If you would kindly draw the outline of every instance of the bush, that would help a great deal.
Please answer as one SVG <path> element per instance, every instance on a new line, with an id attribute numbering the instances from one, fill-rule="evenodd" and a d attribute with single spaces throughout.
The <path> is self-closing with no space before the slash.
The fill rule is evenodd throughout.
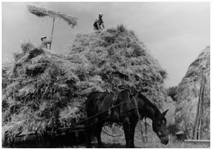
<path id="1" fill-rule="evenodd" d="M 174 86 L 167 89 L 167 95 L 171 97 L 173 100 L 174 101 L 176 101 L 176 97 L 175 97 L 177 93 L 177 86 Z"/>

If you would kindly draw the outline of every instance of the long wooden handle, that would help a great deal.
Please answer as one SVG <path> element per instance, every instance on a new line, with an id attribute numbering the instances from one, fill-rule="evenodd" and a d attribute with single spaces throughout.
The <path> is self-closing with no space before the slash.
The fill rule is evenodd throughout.
<path id="1" fill-rule="evenodd" d="M 53 17 L 53 22 L 52 26 L 51 37 L 53 37 L 54 27 L 55 17 Z M 49 51 L 51 49 L 52 41 L 49 47 Z"/>

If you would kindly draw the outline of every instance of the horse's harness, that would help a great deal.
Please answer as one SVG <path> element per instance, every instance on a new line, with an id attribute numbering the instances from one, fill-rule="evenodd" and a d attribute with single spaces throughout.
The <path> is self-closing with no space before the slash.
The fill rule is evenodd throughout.
<path id="1" fill-rule="evenodd" d="M 144 116 L 145 122 L 145 135 L 142 137 L 146 140 L 143 142 L 147 142 L 147 127 L 146 116 Z M 134 103 L 135 103 L 137 108 L 136 111 L 139 117 L 139 120 L 141 118 L 138 108 L 138 101 L 137 103 L 135 97 L 133 97 L 134 101 Z M 145 104 L 146 106 L 146 101 Z M 142 130 L 141 133 L 142 135 Z"/>
<path id="2" fill-rule="evenodd" d="M 119 94 L 114 94 L 112 101 L 112 108 L 111 106 L 108 110 L 108 114 L 112 116 L 114 113 L 114 108 L 116 108 L 116 105 L 115 105 L 118 95 Z M 120 105 L 118 107 L 122 105 L 122 103 L 120 103 Z M 113 112 L 112 110 L 113 108 Z"/>
<path id="3" fill-rule="evenodd" d="M 111 118 L 114 113 L 114 109 L 121 106 L 123 104 L 127 102 L 127 101 L 122 102 L 118 104 L 116 104 L 117 98 L 118 98 L 118 94 L 114 94 L 114 96 L 112 100 L 112 105 L 108 110 L 108 114 L 111 115 Z M 120 113 L 121 114 L 126 113 L 132 110 L 136 109 L 138 117 L 140 118 L 140 114 L 139 113 L 137 105 L 136 107 L 132 108 L 130 108 L 130 109 Z M 134 97 L 133 97 L 135 101 L 135 105 L 136 103 L 136 101 Z"/>

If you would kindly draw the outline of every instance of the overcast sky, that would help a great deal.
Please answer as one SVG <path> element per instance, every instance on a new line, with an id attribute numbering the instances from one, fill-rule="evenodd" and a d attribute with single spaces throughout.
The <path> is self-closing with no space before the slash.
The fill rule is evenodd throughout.
<path id="1" fill-rule="evenodd" d="M 55 26 L 52 50 L 58 53 L 65 53 L 67 47 L 74 39 L 77 33 L 87 33 L 93 31 L 93 22 L 101 11 L 104 15 L 103 18 L 106 28 L 115 27 L 119 24 L 123 24 L 126 28 L 134 31 L 138 37 L 148 48 L 153 56 L 158 60 L 161 65 L 168 73 L 168 79 L 165 80 L 166 87 L 178 85 L 185 74 L 191 62 L 195 60 L 199 54 L 205 47 L 210 45 L 210 2 L 175 2 L 168 3 L 156 2 L 147 3 L 141 2 L 106 2 L 102 3 L 94 2 L 84 2 L 44 3 L 8 3 L 4 2 L 2 5 L 2 62 L 14 59 L 11 53 L 20 52 L 20 41 L 31 40 L 36 45 L 40 44 L 40 37 L 44 35 L 50 36 L 52 23 L 52 19 L 45 17 L 38 17 L 28 12 L 26 5 L 31 4 L 53 10 L 68 14 L 78 19 L 78 25 L 73 29 L 62 20 L 56 19 Z"/>

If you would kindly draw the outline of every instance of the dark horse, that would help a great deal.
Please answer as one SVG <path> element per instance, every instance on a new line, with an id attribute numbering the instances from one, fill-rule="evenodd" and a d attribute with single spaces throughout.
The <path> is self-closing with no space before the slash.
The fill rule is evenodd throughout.
<path id="1" fill-rule="evenodd" d="M 86 124 L 87 128 L 86 127 L 87 135 L 87 142 L 86 140 L 87 147 L 91 147 L 91 136 L 94 131 L 98 141 L 98 148 L 103 146 L 101 139 L 101 132 L 102 128 L 106 122 L 113 122 L 122 123 L 124 130 L 126 143 L 126 147 L 134 147 L 134 136 L 135 128 L 139 119 L 143 119 L 143 117 L 149 117 L 153 121 L 152 125 L 153 129 L 161 140 L 161 143 L 166 144 L 168 143 L 168 133 L 166 127 L 166 120 L 165 115 L 168 110 L 163 113 L 161 113 L 157 107 L 149 101 L 146 97 L 139 93 L 135 95 L 135 100 L 130 94 L 130 90 L 122 90 L 118 95 L 116 100 L 115 94 L 104 92 L 94 92 L 89 95 L 87 100 L 85 104 L 86 107 L 87 117 L 97 116 L 93 118 L 88 120 Z M 116 105 L 118 107 L 112 107 Z"/>

